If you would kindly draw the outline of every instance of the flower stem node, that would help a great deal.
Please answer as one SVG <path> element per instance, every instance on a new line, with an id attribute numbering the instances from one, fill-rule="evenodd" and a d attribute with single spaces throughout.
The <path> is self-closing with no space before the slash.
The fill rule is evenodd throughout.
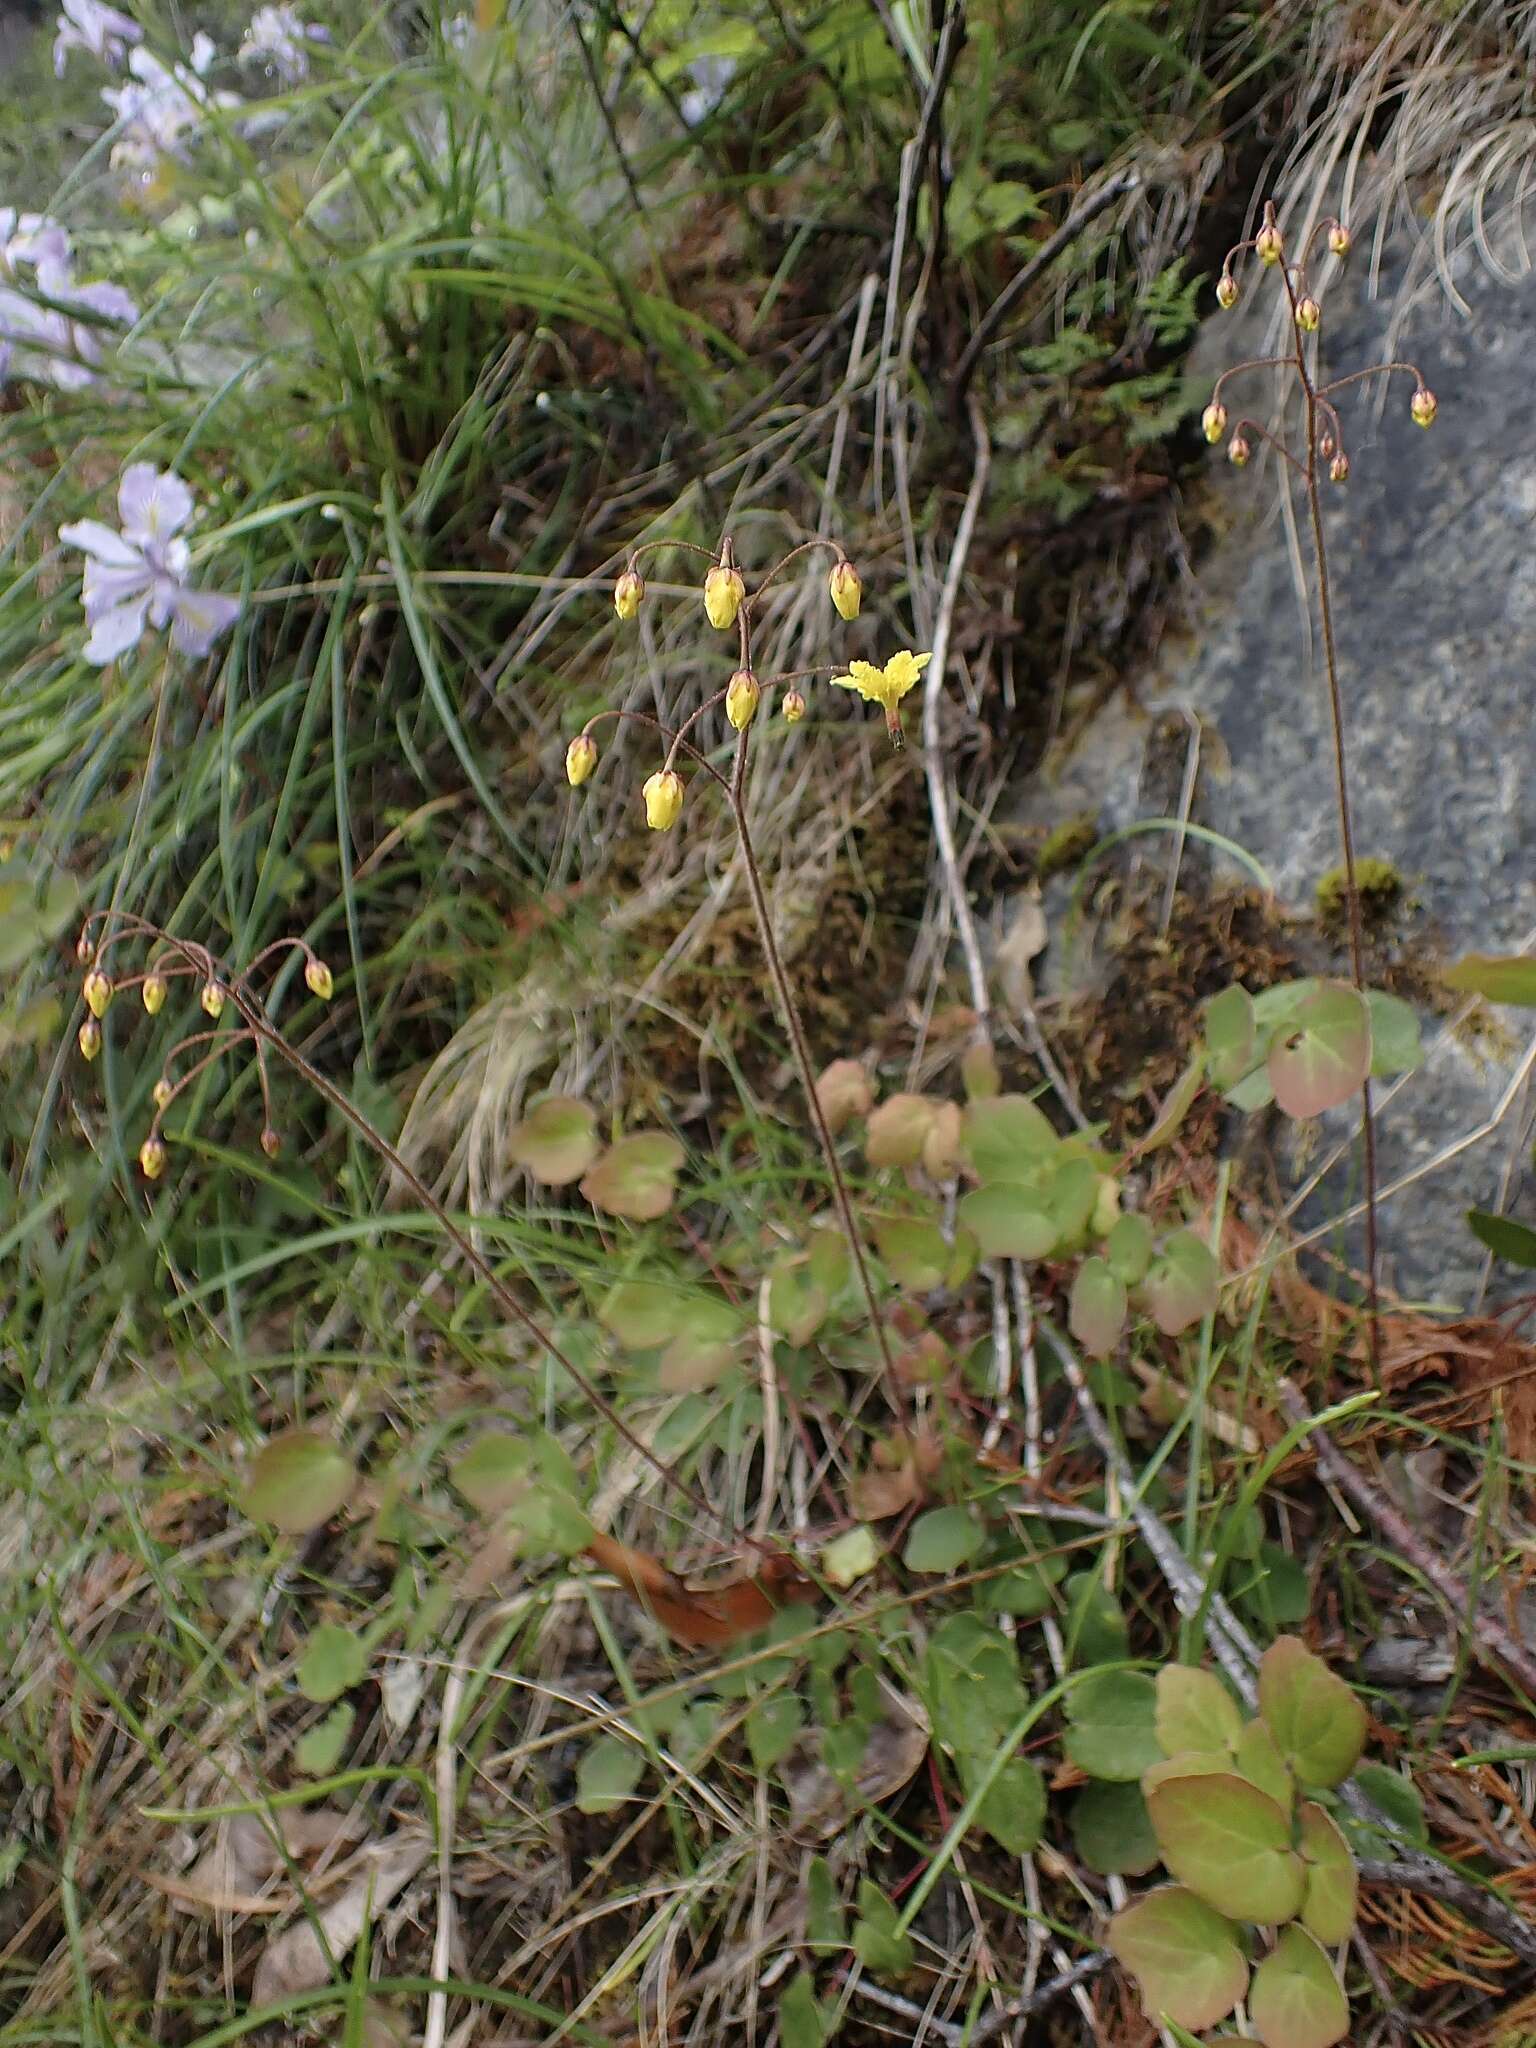
<path id="1" fill-rule="evenodd" d="M 1218 303 L 1222 310 L 1229 311 L 1236 305 L 1239 297 L 1239 289 L 1236 279 L 1230 271 L 1224 271 L 1217 284 L 1216 295 Z"/>
<path id="2" fill-rule="evenodd" d="M 113 996 L 113 986 L 109 978 L 98 969 L 93 968 L 85 974 L 82 989 L 83 997 L 93 1018 L 99 1020 L 104 1016 Z"/>
<path id="3" fill-rule="evenodd" d="M 681 776 L 674 770 L 664 769 L 651 775 L 642 786 L 648 828 L 655 831 L 667 831 L 674 825 L 681 811 L 685 793 L 685 785 Z"/>
<path id="4" fill-rule="evenodd" d="M 1267 266 L 1273 266 L 1281 260 L 1283 253 L 1283 240 L 1277 225 L 1267 220 L 1255 237 L 1254 248 L 1259 260 Z"/>
<path id="5" fill-rule="evenodd" d="M 750 724 L 757 711 L 760 700 L 760 688 L 756 678 L 750 670 L 742 669 L 734 673 L 727 688 L 725 703 L 727 717 L 733 729 L 740 732 Z"/>
<path id="6" fill-rule="evenodd" d="M 174 1096 L 175 1091 L 174 1086 L 169 1077 L 163 1074 L 155 1082 L 152 1093 L 154 1103 L 157 1110 L 162 1111 L 168 1107 Z"/>
<path id="7" fill-rule="evenodd" d="M 164 1006 L 168 992 L 168 985 L 164 976 L 152 970 L 146 976 L 141 986 L 141 997 L 144 1009 L 149 1016 L 156 1016 Z"/>
<path id="8" fill-rule="evenodd" d="M 1308 334 L 1317 332 L 1321 322 L 1322 310 L 1318 301 L 1310 295 L 1305 295 L 1297 301 L 1295 312 L 1296 324 L 1301 331 Z"/>
<path id="9" fill-rule="evenodd" d="M 263 1153 L 270 1159 L 276 1159 L 281 1152 L 282 1142 L 281 1136 L 275 1128 L 268 1126 L 261 1131 L 260 1143 Z"/>
<path id="10" fill-rule="evenodd" d="M 334 994 L 334 981 L 332 973 L 327 964 L 313 956 L 306 960 L 304 977 L 307 988 L 318 999 L 324 1002 L 330 1001 Z"/>
<path id="11" fill-rule="evenodd" d="M 786 692 L 782 700 L 782 714 L 787 723 L 796 723 L 804 718 L 808 707 L 806 698 L 800 690 L 793 688 Z"/>
<path id="12" fill-rule="evenodd" d="M 630 622 L 637 616 L 645 594 L 644 579 L 632 568 L 624 571 L 617 579 L 614 590 L 614 607 L 620 621 Z"/>
<path id="13" fill-rule="evenodd" d="M 1350 462 L 1347 454 L 1341 450 L 1334 455 L 1329 465 L 1329 476 L 1331 481 L 1336 484 L 1346 483 L 1350 474 Z"/>
<path id="14" fill-rule="evenodd" d="M 210 980 L 203 986 L 200 997 L 201 1006 L 210 1019 L 217 1020 L 224 1010 L 227 998 L 225 989 L 216 981 Z"/>
<path id="15" fill-rule="evenodd" d="M 1411 403 L 1411 415 L 1414 422 L 1422 428 L 1427 428 L 1433 424 L 1438 410 L 1437 401 L 1433 393 L 1425 386 L 1421 385 L 1414 393 Z"/>
<path id="16" fill-rule="evenodd" d="M 728 630 L 734 625 L 745 596 L 745 585 L 740 573 L 733 567 L 717 566 L 709 571 L 705 579 L 703 591 L 705 610 L 711 625 L 718 630 Z"/>
<path id="17" fill-rule="evenodd" d="M 1251 458 L 1252 448 L 1246 436 L 1240 430 L 1233 435 L 1227 450 L 1229 462 L 1234 466 L 1240 468 L 1246 466 Z"/>
<path id="18" fill-rule="evenodd" d="M 164 1172 L 168 1156 L 167 1148 L 163 1140 L 157 1136 L 150 1136 L 140 1147 L 138 1156 L 140 1168 L 146 1179 L 155 1180 L 161 1177 Z"/>
<path id="19" fill-rule="evenodd" d="M 100 1053 L 103 1041 L 103 1036 L 100 1024 L 94 1017 L 88 1017 L 80 1026 L 78 1034 L 78 1044 L 81 1055 L 87 1061 L 93 1061 Z"/>
<path id="20" fill-rule="evenodd" d="M 856 568 L 847 559 L 841 559 L 833 567 L 829 576 L 829 590 L 832 601 L 840 617 L 846 621 L 855 620 L 859 614 L 862 592 L 862 583 Z"/>
<path id="21" fill-rule="evenodd" d="M 565 770 L 568 783 L 573 789 L 581 786 L 590 778 L 598 763 L 599 756 L 596 742 L 585 732 L 575 736 L 568 744 L 565 760 Z"/>
<path id="22" fill-rule="evenodd" d="M 1351 235 L 1343 223 L 1335 222 L 1328 231 L 1327 245 L 1331 253 L 1336 257 L 1341 258 L 1347 255 L 1351 247 Z"/>
<path id="23" fill-rule="evenodd" d="M 1201 422 L 1203 433 L 1208 443 L 1215 445 L 1221 440 L 1226 430 L 1228 419 L 1227 409 L 1220 401 L 1214 400 L 1204 409 Z"/>

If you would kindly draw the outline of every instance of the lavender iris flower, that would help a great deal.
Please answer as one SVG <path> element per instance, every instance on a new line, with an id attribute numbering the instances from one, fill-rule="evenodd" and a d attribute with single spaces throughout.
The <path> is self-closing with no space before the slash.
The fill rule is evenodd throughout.
<path id="1" fill-rule="evenodd" d="M 691 127 L 700 125 L 718 106 L 724 98 L 738 68 L 736 58 L 724 55 L 708 55 L 692 61 L 687 68 L 694 86 L 680 98 L 678 110 L 684 122 Z"/>
<path id="2" fill-rule="evenodd" d="M 194 38 L 189 63 L 168 66 L 150 51 L 136 48 L 127 59 L 131 79 L 121 87 L 103 89 L 102 97 L 122 123 L 123 131 L 112 151 L 113 162 L 152 169 L 160 155 L 183 155 L 186 137 L 202 125 L 210 108 L 229 109 L 243 104 L 238 93 L 210 91 L 204 80 L 218 53 L 212 39 L 200 31 Z"/>
<path id="3" fill-rule="evenodd" d="M 194 590 L 188 582 L 189 549 L 180 532 L 192 516 L 193 500 L 188 486 L 172 473 L 157 471 L 151 463 L 134 463 L 124 472 L 117 497 L 121 532 L 90 519 L 60 528 L 60 539 L 86 553 L 83 600 L 91 633 L 84 651 L 87 660 L 103 667 L 136 646 L 147 626 L 159 630 L 170 624 L 172 646 L 193 657 L 206 656 L 215 638 L 231 626 L 240 609 L 236 598 Z"/>
<path id="4" fill-rule="evenodd" d="M 114 67 L 121 61 L 128 48 L 142 40 L 142 30 L 136 22 L 98 0 L 60 0 L 63 11 L 59 18 L 53 52 L 56 76 L 63 77 L 70 49 L 81 49 Z"/>
<path id="5" fill-rule="evenodd" d="M 284 85 L 297 85 L 309 75 L 309 54 L 306 44 L 330 42 L 329 32 L 323 27 L 301 22 L 296 6 L 285 4 L 263 5 L 253 15 L 237 55 L 242 62 L 257 61 L 268 64 Z"/>
<path id="6" fill-rule="evenodd" d="M 100 326 L 103 322 L 133 323 L 139 312 L 128 292 L 110 283 L 77 284 L 72 275 L 70 237 L 60 225 L 46 217 L 0 208 L 0 384 L 11 371 L 22 370 L 71 392 L 92 383 L 102 354 Z M 34 271 L 35 284 L 31 293 L 20 288 L 23 265 Z"/>

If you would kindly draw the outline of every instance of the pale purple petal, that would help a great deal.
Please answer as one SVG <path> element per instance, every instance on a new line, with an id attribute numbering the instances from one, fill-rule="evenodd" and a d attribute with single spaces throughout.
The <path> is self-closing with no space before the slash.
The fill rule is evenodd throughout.
<path id="1" fill-rule="evenodd" d="M 97 666 L 104 666 L 136 646 L 144 631 L 145 598 L 104 613 L 96 620 L 84 650 L 85 658 Z"/>
<path id="2" fill-rule="evenodd" d="M 201 657 L 207 654 L 215 638 L 231 627 L 240 612 L 240 601 L 228 596 L 182 588 L 175 602 L 175 620 L 171 637 L 173 646 L 190 656 Z"/>
<path id="3" fill-rule="evenodd" d="M 118 496 L 118 507 L 123 530 L 127 539 L 144 547 L 168 539 L 184 526 L 193 514 L 193 496 L 184 482 L 172 473 L 157 471 L 151 463 L 132 463 L 123 473 Z"/>
<path id="4" fill-rule="evenodd" d="M 85 520 L 60 527 L 60 537 L 66 544 L 80 549 L 100 564 L 117 568 L 143 568 L 142 552 L 116 531 L 95 520 Z"/>
<path id="5" fill-rule="evenodd" d="M 88 621 L 93 623 L 99 615 L 124 603 L 145 597 L 151 587 L 154 573 L 141 560 L 131 565 L 109 566 L 93 559 L 87 561 L 83 580 L 82 599 Z"/>
<path id="6" fill-rule="evenodd" d="M 69 305 L 97 314 L 106 319 L 131 325 L 139 316 L 137 304 L 125 288 L 110 282 L 103 281 L 70 288 L 67 296 Z"/>

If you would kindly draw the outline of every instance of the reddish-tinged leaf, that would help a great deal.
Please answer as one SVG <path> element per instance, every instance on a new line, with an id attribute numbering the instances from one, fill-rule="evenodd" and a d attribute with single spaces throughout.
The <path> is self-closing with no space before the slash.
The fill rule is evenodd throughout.
<path id="1" fill-rule="evenodd" d="M 1152 1891 L 1117 1913 L 1109 1923 L 1105 1945 L 1136 1981 L 1146 2016 L 1156 2023 L 1164 2013 L 1188 2027 L 1207 2028 L 1231 2013 L 1245 1993 L 1250 1973 L 1230 1922 L 1184 1887 L 1165 1886 Z"/>
<path id="2" fill-rule="evenodd" d="M 1196 1667 L 1175 1664 L 1162 1667 L 1156 1678 L 1157 1700 L 1156 1731 L 1159 1744 L 1167 1758 L 1186 1751 L 1212 1752 L 1228 1758 L 1242 1728 L 1242 1714 L 1221 1680 L 1212 1672 Z"/>
<path id="3" fill-rule="evenodd" d="M 1104 1258 L 1092 1257 L 1083 1261 L 1074 1280 L 1069 1303 L 1069 1330 L 1086 1351 L 1096 1358 L 1107 1358 L 1115 1351 L 1123 1334 L 1127 1313 L 1127 1297 L 1125 1285 Z"/>
<path id="4" fill-rule="evenodd" d="M 549 1186 L 563 1186 L 581 1178 L 599 1152 L 594 1112 L 586 1103 L 574 1097 L 549 1097 L 539 1104 L 510 1132 L 509 1151 L 513 1160 Z"/>
<path id="5" fill-rule="evenodd" d="M 634 1221 L 654 1220 L 667 1212 L 674 1200 L 676 1176 L 684 1161 L 684 1150 L 677 1141 L 664 1133 L 641 1133 L 620 1140 L 596 1161 L 581 1181 L 581 1191 L 591 1205 L 606 1214 Z"/>
<path id="6" fill-rule="evenodd" d="M 1190 1230 L 1179 1230 L 1168 1239 L 1141 1284 L 1140 1295 L 1158 1328 L 1166 1335 L 1177 1335 L 1214 1311 L 1219 1298 L 1220 1268 L 1210 1248 Z"/>
<path id="7" fill-rule="evenodd" d="M 1290 1816 L 1271 1798 L 1236 1773 L 1202 1773 L 1196 1776 L 1164 1778 L 1146 1793 L 1149 1813 L 1169 1872 L 1215 1908 L 1238 1919 L 1271 1925 L 1291 1919 L 1300 1908 L 1305 1886 L 1304 1866 L 1291 1848 Z M 1156 1776 L 1156 1766 L 1143 1785 Z"/>
<path id="8" fill-rule="evenodd" d="M 1368 1724 L 1365 1709 L 1349 1687 L 1296 1637 L 1280 1637 L 1268 1648 L 1260 1661 L 1258 1676 L 1260 1708 L 1281 1752 L 1304 1784 L 1331 1788 L 1349 1775 L 1364 1748 Z"/>
<path id="9" fill-rule="evenodd" d="M 1288 1028 L 1281 1028 L 1270 1046 L 1266 1068 L 1277 1104 L 1289 1115 L 1300 1119 L 1315 1116 L 1346 1101 L 1369 1076 L 1372 1052 L 1370 1011 L 1359 992 L 1342 984 L 1322 984 L 1298 1009 Z"/>
<path id="10" fill-rule="evenodd" d="M 1358 1873 L 1348 1841 L 1330 1815 L 1319 1805 L 1307 1801 L 1300 1809 L 1300 1851 L 1307 1868 L 1307 1887 L 1301 1914 L 1302 1923 L 1324 1946 L 1335 1947 L 1347 1939 L 1353 1928 L 1357 1909 Z"/>
<path id="11" fill-rule="evenodd" d="M 307 1429 L 292 1429 L 273 1438 L 253 1458 L 241 1500 L 243 1511 L 253 1519 L 270 1523 L 286 1534 L 303 1535 L 324 1523 L 339 1511 L 355 1489 L 356 1473 L 353 1464 L 328 1438 Z"/>
<path id="12" fill-rule="evenodd" d="M 909 1167 L 918 1164 L 938 1107 L 931 1099 L 916 1094 L 900 1093 L 890 1097 L 869 1115 L 865 1139 L 865 1153 L 870 1167 Z"/>
<path id="13" fill-rule="evenodd" d="M 815 1085 L 816 1097 L 829 1130 L 834 1136 L 853 1118 L 869 1115 L 874 1103 L 874 1091 L 869 1075 L 860 1061 L 845 1058 L 833 1061 L 818 1078 Z"/>
<path id="14" fill-rule="evenodd" d="M 1348 2004 L 1327 1955 L 1310 1934 L 1297 1926 L 1283 1929 L 1274 1947 L 1255 1970 L 1248 2012 L 1264 2048 L 1331 2048 L 1347 2034 L 1349 2018 Z"/>

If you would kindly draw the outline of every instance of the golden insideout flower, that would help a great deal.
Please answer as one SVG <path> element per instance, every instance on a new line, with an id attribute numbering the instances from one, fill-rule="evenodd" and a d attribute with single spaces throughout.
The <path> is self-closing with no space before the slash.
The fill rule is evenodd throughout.
<path id="1" fill-rule="evenodd" d="M 334 993 L 334 980 L 330 969 L 323 961 L 312 957 L 305 962 L 304 978 L 309 991 L 320 1000 L 329 1001 Z"/>
<path id="2" fill-rule="evenodd" d="M 833 686 L 851 689 L 867 701 L 879 704 L 885 712 L 887 727 L 894 747 L 904 746 L 899 709 L 900 700 L 913 688 L 931 658 L 931 653 L 918 654 L 904 650 L 890 657 L 883 669 L 864 661 L 851 661 L 848 674 L 831 678 Z"/>
<path id="3" fill-rule="evenodd" d="M 1351 246 L 1351 237 L 1348 230 L 1342 223 L 1336 222 L 1330 228 L 1327 239 L 1328 248 L 1333 255 L 1341 258 L 1348 254 Z"/>
<path id="4" fill-rule="evenodd" d="M 152 1094 L 157 1109 L 163 1110 L 168 1107 L 174 1095 L 174 1087 L 168 1076 L 162 1075 L 155 1082 Z"/>
<path id="5" fill-rule="evenodd" d="M 573 788 L 580 787 L 593 773 L 598 763 L 598 750 L 595 742 L 588 733 L 583 732 L 577 735 L 569 742 L 566 754 L 565 767 L 568 784 Z"/>
<path id="6" fill-rule="evenodd" d="M 1312 333 L 1318 330 L 1321 320 L 1321 306 L 1314 297 L 1308 295 L 1303 297 L 1296 303 L 1295 318 L 1297 327 L 1303 332 Z"/>
<path id="7" fill-rule="evenodd" d="M 657 831 L 666 831 L 674 825 L 682 808 L 685 791 L 683 779 L 676 771 L 665 769 L 652 774 L 645 782 L 642 789 L 648 828 Z"/>
<path id="8" fill-rule="evenodd" d="M 735 622 L 745 595 L 744 581 L 736 568 L 716 566 L 708 572 L 703 587 L 704 605 L 710 624 L 718 630 L 728 630 Z"/>
<path id="9" fill-rule="evenodd" d="M 741 669 L 732 674 L 725 698 L 725 709 L 730 724 L 738 732 L 744 729 L 754 718 L 760 699 L 760 686 L 750 670 Z"/>
<path id="10" fill-rule="evenodd" d="M 1254 241 L 1255 252 L 1265 266 L 1272 266 L 1280 261 L 1283 253 L 1283 241 L 1278 226 L 1267 224 L 1261 228 Z"/>
<path id="11" fill-rule="evenodd" d="M 97 968 L 91 968 L 84 977 L 82 992 L 86 1005 L 95 1019 L 100 1020 L 104 1015 L 112 999 L 113 985 L 107 975 Z"/>
<path id="12" fill-rule="evenodd" d="M 642 577 L 634 569 L 627 569 L 617 578 L 614 590 L 614 604 L 617 615 L 621 621 L 632 621 L 637 615 L 644 597 L 645 589 Z"/>
<path id="13" fill-rule="evenodd" d="M 807 701 L 803 693 L 797 688 L 793 688 L 785 693 L 781 703 L 782 714 L 786 722 L 796 723 L 805 717 L 807 709 Z"/>
<path id="14" fill-rule="evenodd" d="M 1415 392 L 1411 404 L 1411 416 L 1414 422 L 1422 428 L 1429 428 L 1433 423 L 1437 413 L 1437 402 L 1433 393 L 1426 387 L 1421 385 Z"/>
<path id="15" fill-rule="evenodd" d="M 149 1016 L 156 1016 L 163 1007 L 167 997 L 168 985 L 164 976 L 153 970 L 146 975 L 141 987 L 141 996 L 144 1009 Z"/>
<path id="16" fill-rule="evenodd" d="M 98 1056 L 102 1048 L 103 1036 L 100 1024 L 94 1017 L 88 1017 L 81 1024 L 78 1034 L 78 1044 L 81 1055 L 87 1061 L 92 1061 Z"/>
<path id="17" fill-rule="evenodd" d="M 217 981 L 211 980 L 204 985 L 200 995 L 201 1006 L 210 1019 L 216 1020 L 221 1016 L 226 1004 L 226 991 Z"/>
<path id="18" fill-rule="evenodd" d="M 1236 280 L 1231 272 L 1224 272 L 1218 282 L 1216 289 L 1216 294 L 1219 306 L 1224 310 L 1230 310 L 1236 305 L 1239 295 L 1239 288 Z"/>
<path id="19" fill-rule="evenodd" d="M 833 566 L 829 578 L 829 592 L 839 616 L 846 621 L 855 620 L 859 614 L 862 591 L 862 584 L 857 570 L 849 560 L 841 559 Z"/>
<path id="20" fill-rule="evenodd" d="M 163 1174 L 167 1161 L 167 1149 L 164 1141 L 157 1136 L 152 1136 L 144 1141 L 139 1150 L 139 1165 L 146 1179 L 152 1180 L 157 1179 Z"/>
<path id="21" fill-rule="evenodd" d="M 1227 408 L 1218 400 L 1213 400 L 1202 412 L 1202 431 L 1207 442 L 1213 445 L 1220 441 L 1226 429 L 1228 418 Z"/>

